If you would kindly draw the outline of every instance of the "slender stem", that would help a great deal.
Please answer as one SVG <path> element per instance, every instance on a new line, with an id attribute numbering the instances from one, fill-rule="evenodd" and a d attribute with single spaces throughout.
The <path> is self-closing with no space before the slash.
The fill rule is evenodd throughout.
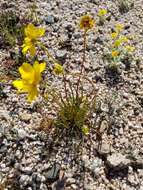
<path id="1" fill-rule="evenodd" d="M 81 80 L 81 76 L 83 72 L 84 66 L 84 64 L 86 60 L 86 35 L 87 31 L 85 29 L 83 36 L 83 57 L 81 67 L 80 73 L 77 83 L 76 96 L 78 99 L 79 93 L 78 95 L 80 81 Z"/>
<path id="2" fill-rule="evenodd" d="M 50 54 L 48 50 L 45 46 L 46 45 L 44 45 L 41 43 L 39 43 L 40 47 L 44 50 L 45 50 L 46 54 L 49 59 L 52 59 L 50 60 L 54 63 L 58 63 L 58 61 Z M 66 77 L 64 73 L 63 74 L 63 79 L 65 94 L 67 102 L 68 100 L 67 88 L 66 81 Z"/>
<path id="3" fill-rule="evenodd" d="M 84 42 L 83 46 L 84 44 L 83 49 L 83 58 L 81 68 L 80 74 L 82 75 L 83 70 L 84 68 L 84 64 L 86 60 L 86 44 L 87 46 L 86 41 L 86 33 L 87 31 L 85 29 L 84 33 L 84 37 L 83 35 L 84 41 L 82 42 Z"/>
<path id="4" fill-rule="evenodd" d="M 66 76 L 63 72 L 63 80 L 65 93 L 66 99 L 68 103 L 68 96 L 67 91 L 68 93 L 67 89 L 66 80 Z"/>
<path id="5" fill-rule="evenodd" d="M 50 54 L 48 50 L 45 46 L 46 45 L 41 44 L 43 43 L 38 42 L 38 43 L 42 49 L 46 52 L 47 57 L 54 63 L 58 63 L 58 61 Z"/>

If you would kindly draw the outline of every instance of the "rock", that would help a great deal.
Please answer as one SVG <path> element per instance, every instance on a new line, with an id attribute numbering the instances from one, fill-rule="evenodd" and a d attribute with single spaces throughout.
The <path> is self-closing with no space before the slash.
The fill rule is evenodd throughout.
<path id="1" fill-rule="evenodd" d="M 104 155 L 106 155 L 110 153 L 110 148 L 111 150 L 110 144 L 107 142 L 102 142 L 101 146 L 102 147 L 98 150 L 99 154 Z"/>
<path id="2" fill-rule="evenodd" d="M 17 129 L 17 134 L 20 139 L 24 139 L 27 135 L 26 131 L 23 129 Z"/>
<path id="3" fill-rule="evenodd" d="M 20 185 L 25 186 L 31 183 L 32 182 L 32 178 L 27 175 L 21 175 L 20 178 L 19 183 L 20 181 Z"/>
<path id="4" fill-rule="evenodd" d="M 45 173 L 46 180 L 49 182 L 53 182 L 57 180 L 59 176 L 60 169 L 60 165 L 56 163 L 56 164 L 53 165 L 52 168 L 47 171 L 47 173 Z"/>
<path id="5" fill-rule="evenodd" d="M 74 28 L 72 24 L 73 23 L 68 22 L 65 22 L 63 26 L 64 28 L 70 32 L 74 32 L 75 29 Z"/>
<path id="6" fill-rule="evenodd" d="M 91 162 L 90 169 L 94 175 L 94 176 L 98 177 L 100 173 L 101 169 L 102 165 L 103 167 L 102 160 L 98 158 L 95 159 Z"/>
<path id="7" fill-rule="evenodd" d="M 48 24 L 52 24 L 56 21 L 55 20 L 53 15 L 48 15 L 45 19 L 45 23 Z"/>
<path id="8" fill-rule="evenodd" d="M 63 62 L 65 59 L 67 55 L 67 51 L 65 50 L 57 50 L 56 54 L 56 58 L 60 61 Z"/>
<path id="9" fill-rule="evenodd" d="M 77 190 L 78 188 L 79 187 L 75 184 L 72 184 L 71 186 L 73 190 Z"/>
<path id="10" fill-rule="evenodd" d="M 21 167 L 20 170 L 27 175 L 31 175 L 32 173 L 32 171 L 33 167 L 28 166 L 26 167 Z"/>
<path id="11" fill-rule="evenodd" d="M 70 185 L 71 184 L 75 184 L 76 182 L 77 181 L 73 178 L 69 178 L 65 181 L 67 182 L 65 183 Z"/>
<path id="12" fill-rule="evenodd" d="M 138 173 L 140 178 L 143 177 L 143 169 L 138 169 Z"/>
<path id="13" fill-rule="evenodd" d="M 28 122 L 31 118 L 31 114 L 26 113 L 22 113 L 20 117 L 22 121 Z"/>
<path id="14" fill-rule="evenodd" d="M 83 155 L 82 158 L 82 160 L 84 164 L 85 168 L 89 168 L 90 164 L 90 163 L 89 159 L 87 155 Z"/>
<path id="15" fill-rule="evenodd" d="M 131 161 L 131 164 L 137 167 L 143 168 L 143 158 L 142 157 L 137 155 L 138 156 L 134 156 L 134 160 Z"/>
<path id="16" fill-rule="evenodd" d="M 123 128 L 120 128 L 119 130 L 119 134 L 122 135 L 124 134 Z"/>
<path id="17" fill-rule="evenodd" d="M 103 40 L 99 37 L 98 37 L 94 40 L 96 41 L 94 42 L 102 45 L 103 44 Z"/>
<path id="18" fill-rule="evenodd" d="M 9 121 L 10 119 L 9 112 L 6 110 L 0 110 L 0 119 L 6 119 L 4 120 Z"/>
<path id="19" fill-rule="evenodd" d="M 120 154 L 122 153 L 114 153 L 111 155 L 107 156 L 107 164 L 110 168 L 117 169 L 125 168 L 130 164 L 130 160 L 125 157 L 127 156 Z"/>
<path id="20" fill-rule="evenodd" d="M 44 176 L 39 173 L 34 172 L 32 175 L 32 180 L 36 181 L 37 182 L 42 182 L 46 181 L 46 180 L 45 176 Z"/>
<path id="21" fill-rule="evenodd" d="M 97 177 L 98 176 L 99 176 L 101 169 L 102 165 L 103 167 L 102 160 L 98 158 L 94 159 L 89 159 L 87 155 L 83 155 L 82 157 L 82 161 L 83 159 L 85 169 L 86 169 L 90 170 L 93 174 L 93 175 Z"/>
<path id="22" fill-rule="evenodd" d="M 132 185 L 137 185 L 138 183 L 134 176 L 135 175 L 129 175 L 128 178 L 128 182 Z"/>

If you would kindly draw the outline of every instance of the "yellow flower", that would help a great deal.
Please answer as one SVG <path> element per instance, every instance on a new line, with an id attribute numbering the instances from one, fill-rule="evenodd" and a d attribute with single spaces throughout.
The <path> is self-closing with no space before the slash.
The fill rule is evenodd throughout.
<path id="1" fill-rule="evenodd" d="M 135 49 L 135 47 L 128 45 L 126 47 L 125 45 L 125 49 L 128 51 L 126 52 L 133 52 Z"/>
<path id="2" fill-rule="evenodd" d="M 22 53 L 25 55 L 27 52 L 28 50 L 30 54 L 32 56 L 34 56 L 36 51 L 35 45 L 31 40 L 30 38 L 26 37 L 24 40 L 24 44 L 22 46 L 23 50 L 22 48 Z"/>
<path id="3" fill-rule="evenodd" d="M 84 125 L 82 128 L 82 132 L 86 135 L 90 134 L 89 133 L 89 129 L 88 126 Z"/>
<path id="4" fill-rule="evenodd" d="M 35 61 L 33 65 L 33 66 L 28 63 L 22 63 L 24 64 L 20 67 L 19 68 L 19 72 L 21 75 L 21 79 L 13 81 L 13 86 L 17 88 L 19 92 L 24 92 L 28 93 L 28 101 L 30 101 L 30 102 L 35 99 L 38 94 L 37 86 L 39 83 L 41 79 L 41 72 L 45 70 L 46 64 L 47 63 L 41 63 L 40 65 L 38 61 Z"/>
<path id="5" fill-rule="evenodd" d="M 98 13 L 98 16 L 102 17 L 103 16 L 107 14 L 107 10 L 105 9 L 100 9 Z"/>
<path id="6" fill-rule="evenodd" d="M 122 44 L 128 42 L 128 38 L 125 36 L 121 36 L 119 39 L 114 42 L 114 47 L 118 47 Z"/>
<path id="7" fill-rule="evenodd" d="M 45 31 L 43 28 L 38 28 L 36 27 L 32 24 L 28 24 L 28 25 L 25 29 L 25 35 L 26 37 L 24 38 L 24 42 L 22 46 L 23 50 L 22 48 L 22 51 L 24 55 L 29 51 L 30 55 L 33 56 L 34 56 L 36 51 L 35 44 L 37 40 L 38 42 L 38 39 L 44 35 Z"/>
<path id="8" fill-rule="evenodd" d="M 113 58 L 116 58 L 119 54 L 119 53 L 117 50 L 113 50 L 112 53 L 111 53 Z"/>
<path id="9" fill-rule="evenodd" d="M 54 68 L 54 73 L 58 75 L 63 73 L 64 71 L 63 67 L 59 64 L 57 63 L 55 63 Z"/>
<path id="10" fill-rule="evenodd" d="M 44 35 L 45 31 L 45 29 L 43 28 L 38 28 L 34 26 L 34 25 L 30 23 L 31 24 L 27 24 L 29 25 L 25 28 L 25 33 L 26 37 L 27 37 L 32 40 L 36 40 Z"/>
<path id="11" fill-rule="evenodd" d="M 122 41 L 119 39 L 115 41 L 113 45 L 115 47 L 119 47 L 121 45 Z"/>
<path id="12" fill-rule="evenodd" d="M 85 15 L 80 18 L 80 22 L 79 25 L 80 29 L 85 29 L 83 30 L 87 31 L 92 28 L 93 28 L 93 27 L 95 23 L 94 19 L 91 19 L 93 18 L 89 15 Z"/>
<path id="13" fill-rule="evenodd" d="M 127 42 L 128 42 L 128 38 L 125 36 L 121 36 L 120 39 L 122 43 Z"/>
<path id="14" fill-rule="evenodd" d="M 123 30 L 124 26 L 123 24 L 117 23 L 115 27 L 116 31 L 119 32 Z"/>
<path id="15" fill-rule="evenodd" d="M 112 40 L 113 39 L 114 39 L 118 36 L 118 32 L 115 32 L 111 33 Z"/>

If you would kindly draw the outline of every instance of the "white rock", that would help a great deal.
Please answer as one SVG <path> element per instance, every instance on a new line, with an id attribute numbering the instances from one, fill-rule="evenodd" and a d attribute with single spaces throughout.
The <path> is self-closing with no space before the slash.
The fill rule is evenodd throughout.
<path id="1" fill-rule="evenodd" d="M 20 139 L 24 139 L 27 135 L 26 131 L 23 129 L 18 129 L 17 132 L 18 132 L 18 136 Z"/>
<path id="2" fill-rule="evenodd" d="M 31 114 L 26 113 L 22 113 L 20 117 L 21 119 L 22 120 L 26 122 L 30 120 L 31 118 Z"/>
<path id="3" fill-rule="evenodd" d="M 130 160 L 125 157 L 125 155 L 123 155 L 120 153 L 113 153 L 113 154 L 108 156 L 107 159 L 107 165 L 108 163 L 109 167 L 114 168 L 118 168 L 127 167 L 129 165 L 130 161 Z"/>

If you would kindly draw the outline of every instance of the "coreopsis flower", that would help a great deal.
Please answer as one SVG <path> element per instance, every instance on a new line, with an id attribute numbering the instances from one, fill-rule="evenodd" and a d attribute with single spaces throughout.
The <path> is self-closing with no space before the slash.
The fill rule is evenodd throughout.
<path id="1" fill-rule="evenodd" d="M 120 39 L 122 43 L 128 42 L 128 38 L 125 36 L 121 36 Z"/>
<path id="2" fill-rule="evenodd" d="M 122 44 L 122 41 L 119 39 L 115 41 L 113 45 L 113 46 L 117 48 L 118 47 Z"/>
<path id="3" fill-rule="evenodd" d="M 126 46 L 125 47 L 126 51 L 129 52 L 133 52 L 135 49 L 135 47 L 128 45 Z"/>
<path id="4" fill-rule="evenodd" d="M 98 13 L 98 16 L 102 17 L 103 16 L 107 14 L 107 10 L 105 9 L 100 9 Z"/>
<path id="5" fill-rule="evenodd" d="M 47 63 L 40 63 L 40 65 L 38 61 L 35 61 L 33 65 L 33 66 L 28 63 L 22 63 L 24 64 L 20 67 L 19 68 L 19 72 L 21 76 L 21 79 L 13 81 L 13 86 L 17 88 L 19 92 L 24 92 L 28 93 L 28 101 L 30 102 L 34 100 L 38 95 L 37 85 L 38 85 L 41 79 L 41 72 L 45 70 L 46 64 Z"/>
<path id="6" fill-rule="evenodd" d="M 114 42 L 114 47 L 118 47 L 124 43 L 128 42 L 128 38 L 126 36 L 122 36 Z"/>
<path id="7" fill-rule="evenodd" d="M 112 32 L 111 34 L 111 38 L 114 39 L 118 36 L 118 32 Z"/>
<path id="8" fill-rule="evenodd" d="M 112 57 L 114 58 L 118 57 L 119 53 L 119 51 L 115 50 L 114 49 L 111 53 Z"/>
<path id="9" fill-rule="evenodd" d="M 36 27 L 32 24 L 28 24 L 28 25 L 25 29 L 25 35 L 26 37 L 24 38 L 24 42 L 22 46 L 22 50 L 23 54 L 26 54 L 29 50 L 30 55 L 33 56 L 35 55 L 36 50 L 35 45 L 39 38 L 43 36 L 45 32 L 45 29 L 43 28 L 38 28 Z"/>
<path id="10" fill-rule="evenodd" d="M 95 23 L 94 19 L 89 15 L 85 15 L 80 18 L 80 21 L 79 25 L 80 29 L 84 29 L 86 31 L 90 30 L 92 27 L 93 29 L 93 27 Z"/>
<path id="11" fill-rule="evenodd" d="M 124 26 L 123 24 L 117 23 L 115 27 L 115 28 L 117 32 L 121 32 L 123 30 Z"/>
<path id="12" fill-rule="evenodd" d="M 89 129 L 88 126 L 84 125 L 82 128 L 82 132 L 86 135 L 90 134 L 89 133 Z"/>
<path id="13" fill-rule="evenodd" d="M 64 71 L 63 67 L 59 64 L 57 63 L 55 63 L 54 68 L 54 70 L 53 70 L 55 74 L 57 74 L 58 75 L 63 73 Z"/>
<path id="14" fill-rule="evenodd" d="M 25 55 L 29 50 L 30 55 L 33 56 L 35 55 L 36 49 L 34 42 L 31 42 L 33 41 L 29 38 L 27 36 L 24 40 L 24 44 L 22 46 L 23 50 L 22 48 L 22 53 Z"/>

